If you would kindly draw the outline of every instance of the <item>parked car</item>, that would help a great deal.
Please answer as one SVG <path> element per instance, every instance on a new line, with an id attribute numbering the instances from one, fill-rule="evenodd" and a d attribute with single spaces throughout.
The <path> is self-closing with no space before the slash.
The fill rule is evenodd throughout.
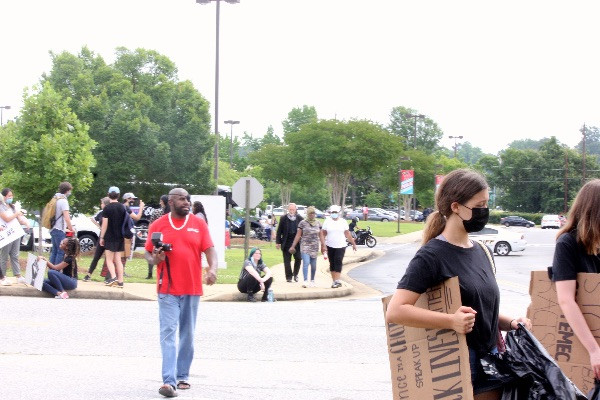
<path id="1" fill-rule="evenodd" d="M 377 211 L 374 209 L 369 209 L 368 220 L 388 222 L 386 221 L 396 221 L 395 217 L 389 214 Z M 362 221 L 363 217 L 362 210 L 356 210 L 347 214 L 345 218 L 350 219 L 357 217 Z"/>
<path id="2" fill-rule="evenodd" d="M 380 208 L 373 207 L 372 209 L 376 211 L 377 212 L 383 213 L 392 216 L 394 220 L 397 220 L 398 216 L 398 213 L 394 211 L 387 210 Z"/>
<path id="3" fill-rule="evenodd" d="M 307 214 L 306 213 L 307 206 L 301 205 L 297 205 L 297 214 L 303 217 L 304 218 L 306 218 Z"/>
<path id="4" fill-rule="evenodd" d="M 424 220 L 424 217 L 422 212 L 417 210 L 411 210 L 410 213 L 410 219 L 417 222 L 420 222 Z"/>
<path id="5" fill-rule="evenodd" d="M 20 247 L 20 251 L 34 251 L 34 243 L 36 248 L 37 248 L 39 241 L 39 223 L 35 220 L 31 218 L 27 218 L 29 225 L 32 230 L 31 232 L 27 232 L 21 239 Z M 43 247 L 43 252 L 50 252 L 52 245 L 50 231 L 46 228 L 42 227 Z"/>
<path id="6" fill-rule="evenodd" d="M 526 220 L 525 218 L 518 216 L 507 216 L 509 217 L 504 217 L 500 219 L 500 224 L 507 226 L 505 227 L 514 226 L 524 226 L 528 228 L 536 226 L 534 225 L 536 224 L 532 221 Z"/>
<path id="7" fill-rule="evenodd" d="M 315 207 L 316 214 L 316 218 L 325 218 L 330 215 L 329 212 L 325 212 L 320 210 L 316 208 Z"/>
<path id="8" fill-rule="evenodd" d="M 272 215 L 275 216 L 280 217 L 286 214 L 285 210 L 281 207 L 277 207 L 272 209 Z"/>
<path id="9" fill-rule="evenodd" d="M 541 224 L 541 228 L 543 229 L 550 228 L 559 229 L 563 224 L 559 216 L 560 215 L 545 215 L 542 217 Z"/>
<path id="10" fill-rule="evenodd" d="M 490 226 L 486 226 L 482 231 L 470 233 L 469 236 L 472 239 L 481 241 L 491 249 L 499 256 L 506 256 L 511 252 L 517 252 L 524 251 L 527 245 L 527 242 L 524 235 L 522 234 L 507 230 L 503 228 L 499 229 Z"/>
<path id="11" fill-rule="evenodd" d="M 72 223 L 74 227 L 77 232 L 77 236 L 80 244 L 80 248 L 81 252 L 92 252 L 97 245 L 100 234 L 100 229 L 91 221 L 89 217 L 83 214 L 75 214 L 72 218 Z"/>

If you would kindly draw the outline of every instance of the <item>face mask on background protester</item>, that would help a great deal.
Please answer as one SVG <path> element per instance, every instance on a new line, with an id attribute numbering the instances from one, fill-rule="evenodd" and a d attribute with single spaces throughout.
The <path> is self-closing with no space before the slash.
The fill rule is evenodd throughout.
<path id="1" fill-rule="evenodd" d="M 483 229 L 488 222 L 489 218 L 489 208 L 476 208 L 478 207 L 470 208 L 463 205 L 464 207 L 469 209 L 472 211 L 472 215 L 471 219 L 467 220 L 463 220 L 463 225 L 465 229 L 468 233 L 477 232 Z"/>
<path id="2" fill-rule="evenodd" d="M 13 198 L 7 198 L 6 201 L 7 204 L 11 204 L 13 202 Z"/>
<path id="3" fill-rule="evenodd" d="M 337 219 L 339 214 L 336 212 L 332 213 L 331 212 L 331 216 L 333 219 Z"/>

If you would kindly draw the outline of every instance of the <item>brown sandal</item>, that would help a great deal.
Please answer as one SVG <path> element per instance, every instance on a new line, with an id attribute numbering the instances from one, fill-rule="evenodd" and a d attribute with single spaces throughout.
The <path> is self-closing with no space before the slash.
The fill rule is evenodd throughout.
<path id="1" fill-rule="evenodd" d="M 191 385 L 186 381 L 179 381 L 177 384 L 177 389 L 183 390 L 187 390 L 191 388 Z"/>

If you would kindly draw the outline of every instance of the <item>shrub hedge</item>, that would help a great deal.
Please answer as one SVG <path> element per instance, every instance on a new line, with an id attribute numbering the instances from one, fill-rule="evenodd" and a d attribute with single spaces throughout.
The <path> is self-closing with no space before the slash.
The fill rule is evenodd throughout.
<path id="1" fill-rule="evenodd" d="M 491 210 L 490 213 L 489 222 L 495 224 L 499 224 L 502 217 L 513 216 L 520 216 L 528 220 L 533 221 L 536 225 L 540 225 L 542 217 L 547 214 L 541 213 L 533 213 L 517 212 L 499 211 Z"/>

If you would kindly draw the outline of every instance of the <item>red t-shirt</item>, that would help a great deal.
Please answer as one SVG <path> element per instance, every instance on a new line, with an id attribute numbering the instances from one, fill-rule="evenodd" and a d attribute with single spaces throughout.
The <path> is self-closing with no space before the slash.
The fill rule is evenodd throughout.
<path id="1" fill-rule="evenodd" d="M 169 282 L 166 260 L 157 265 L 157 291 L 162 294 L 181 295 L 202 295 L 202 276 L 201 253 L 214 246 L 206 222 L 190 214 L 188 221 L 184 228 L 180 230 L 174 230 L 169 221 L 167 214 L 154 221 L 149 228 L 145 249 L 150 252 L 154 249 L 151 239 L 153 232 L 161 232 L 163 236 L 163 243 L 172 244 L 173 250 L 165 253 L 169 259 L 172 282 Z M 184 224 L 185 219 L 172 218 L 173 225 L 178 228 Z M 162 273 L 162 286 L 160 283 Z"/>

